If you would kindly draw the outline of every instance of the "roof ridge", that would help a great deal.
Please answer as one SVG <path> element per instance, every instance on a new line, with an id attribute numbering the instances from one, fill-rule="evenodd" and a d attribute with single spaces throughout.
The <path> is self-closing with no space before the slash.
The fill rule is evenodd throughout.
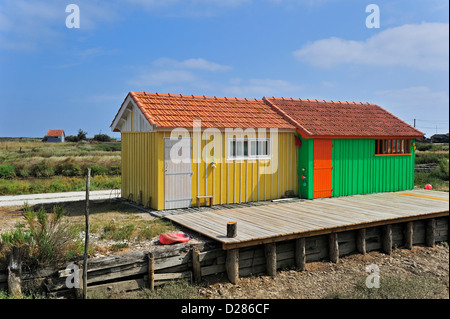
<path id="1" fill-rule="evenodd" d="M 322 100 L 303 98 L 297 98 L 295 99 L 291 97 L 292 98 L 277 97 L 271 96 L 273 97 L 268 97 L 264 96 L 263 99 L 283 100 L 284 101 L 289 100 L 293 101 L 308 102 L 324 103 L 341 104 L 353 104 L 370 105 L 374 105 L 379 106 L 375 103 L 365 102 L 346 101 L 336 100 Z"/>
<path id="2" fill-rule="evenodd" d="M 168 93 L 166 94 L 157 92 L 153 93 L 142 91 L 144 92 L 130 92 L 137 96 L 141 95 L 162 97 L 181 98 L 204 99 L 233 101 L 233 100 L 237 101 L 254 102 L 254 101 L 259 102 L 263 102 L 263 99 L 259 99 L 255 98 L 254 99 L 250 98 L 226 97 L 209 96 L 203 95 L 199 96 L 191 94 L 192 95 L 174 94 Z"/>
<path id="3" fill-rule="evenodd" d="M 293 118 L 289 115 L 283 110 L 273 103 L 264 97 L 263 96 L 263 101 L 277 113 L 281 116 L 285 118 L 286 121 L 305 132 L 309 135 L 311 135 L 311 132 L 310 132 L 301 125 Z"/>

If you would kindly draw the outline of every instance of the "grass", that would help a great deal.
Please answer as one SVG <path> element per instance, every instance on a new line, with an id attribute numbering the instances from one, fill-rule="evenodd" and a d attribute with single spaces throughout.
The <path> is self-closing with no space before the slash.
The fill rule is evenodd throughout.
<path id="1" fill-rule="evenodd" d="M 190 284 L 189 280 L 175 280 L 167 283 L 162 286 L 158 287 L 153 291 L 146 289 L 142 289 L 124 294 L 116 292 L 98 292 L 88 295 L 88 298 L 97 299 L 121 299 L 125 298 L 134 299 L 198 299 L 202 298 L 198 291 L 198 286 Z"/>
<path id="2" fill-rule="evenodd" d="M 437 167 L 428 172 L 415 172 L 415 186 L 422 189 L 427 184 L 431 184 L 434 190 L 449 191 L 449 161 L 448 144 L 441 145 L 423 144 L 417 143 L 417 149 L 421 151 L 415 153 L 415 164 L 437 164 Z"/>
<path id="3" fill-rule="evenodd" d="M 358 278 L 353 288 L 345 292 L 332 292 L 325 297 L 328 299 L 427 299 L 434 298 L 447 288 L 446 287 L 445 282 L 440 282 L 430 274 L 423 275 L 417 275 L 409 277 L 392 276 L 380 278 L 380 288 L 367 288 L 366 285 L 365 278 Z"/>
<path id="4" fill-rule="evenodd" d="M 120 188 L 121 161 L 120 156 L 121 146 L 120 142 L 104 143 L 97 142 L 89 143 L 48 143 L 37 141 L 0 140 L 0 195 L 9 195 L 72 191 L 83 190 L 84 178 L 87 168 L 91 168 L 92 176 L 97 177 L 92 184 L 93 189 L 101 189 Z"/>
<path id="5" fill-rule="evenodd" d="M 67 192 L 74 191 L 84 191 L 86 186 L 86 181 L 84 177 L 63 177 L 59 176 L 52 178 L 43 178 L 21 179 L 12 180 L 0 179 L 0 196 L 5 195 L 35 194 L 42 193 Z M 91 178 L 90 190 L 115 189 L 120 189 L 121 185 L 121 176 L 114 176 L 98 175 Z"/>

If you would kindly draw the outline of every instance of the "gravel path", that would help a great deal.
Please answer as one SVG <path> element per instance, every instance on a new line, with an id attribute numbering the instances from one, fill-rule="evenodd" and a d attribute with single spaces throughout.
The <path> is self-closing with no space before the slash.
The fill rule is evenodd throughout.
<path id="1" fill-rule="evenodd" d="M 24 195 L 4 196 L 0 196 L 0 207 L 22 206 L 24 203 L 28 203 L 30 205 L 43 204 L 63 202 L 84 200 L 86 195 L 86 191 L 81 191 L 79 192 L 72 192 L 52 193 L 36 194 Z M 101 190 L 97 191 L 90 191 L 90 200 L 109 199 L 122 196 L 120 190 Z"/>

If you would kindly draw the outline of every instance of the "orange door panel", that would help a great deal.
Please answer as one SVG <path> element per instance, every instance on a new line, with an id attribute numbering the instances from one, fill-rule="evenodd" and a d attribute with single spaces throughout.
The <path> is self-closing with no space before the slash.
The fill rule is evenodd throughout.
<path id="1" fill-rule="evenodd" d="M 313 156 L 314 154 L 313 167 L 313 198 L 318 198 L 331 197 L 332 187 L 332 139 L 314 139 L 314 149 Z"/>

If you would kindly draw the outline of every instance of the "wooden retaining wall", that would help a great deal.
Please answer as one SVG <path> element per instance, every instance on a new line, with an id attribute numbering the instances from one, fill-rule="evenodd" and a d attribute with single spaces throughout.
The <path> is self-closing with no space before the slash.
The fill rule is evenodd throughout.
<path id="1" fill-rule="evenodd" d="M 267 244 L 246 247 L 236 250 L 238 262 L 238 272 L 231 281 L 254 274 L 267 273 L 274 275 L 273 269 L 296 266 L 302 269 L 302 252 L 304 252 L 304 261 L 308 262 L 330 260 L 337 262 L 338 258 L 349 254 L 361 252 L 364 246 L 366 252 L 381 250 L 389 254 L 392 248 L 410 248 L 414 245 L 432 245 L 436 242 L 448 241 L 448 216 L 439 218 L 360 229 L 329 234 L 273 243 L 269 250 Z M 157 247 L 149 252 L 143 251 L 109 257 L 90 259 L 88 263 L 87 283 L 88 293 L 99 291 L 123 291 L 154 287 L 175 279 L 185 278 L 199 282 L 202 277 L 229 272 L 229 254 L 231 250 L 222 250 L 221 244 L 211 241 L 203 242 L 192 240 L 188 243 Z M 70 273 L 64 269 L 48 269 L 41 270 L 39 274 L 22 273 L 22 285 L 25 291 L 30 286 L 43 288 L 48 294 L 55 295 L 76 296 L 79 291 L 67 288 L 65 282 Z M 0 289 L 7 289 L 7 273 L 0 273 Z M 270 261 L 275 262 L 276 266 L 270 265 Z M 153 265 L 149 255 L 154 257 Z M 271 248 L 275 255 L 271 257 Z M 408 235 L 412 231 L 412 238 Z"/>

